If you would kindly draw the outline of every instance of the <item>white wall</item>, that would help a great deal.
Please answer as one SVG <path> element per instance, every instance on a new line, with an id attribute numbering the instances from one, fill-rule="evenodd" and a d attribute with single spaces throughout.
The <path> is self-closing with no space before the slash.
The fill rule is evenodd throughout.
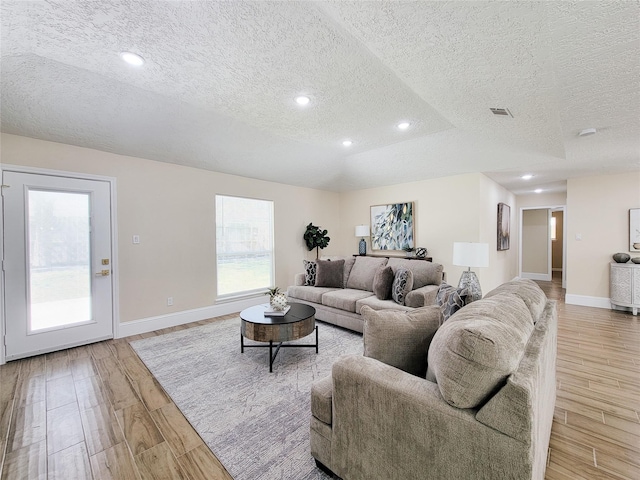
<path id="1" fill-rule="evenodd" d="M 480 278 L 483 292 L 486 293 L 497 286 L 515 277 L 518 273 L 517 256 L 518 249 L 516 196 L 484 175 L 479 175 L 480 189 L 478 201 L 479 205 L 479 241 L 489 244 L 489 268 L 479 269 L 481 274 Z M 498 227 L 497 222 L 497 209 L 498 203 L 504 203 L 510 207 L 510 249 L 502 251 L 497 250 Z"/>
<path id="2" fill-rule="evenodd" d="M 276 284 L 284 289 L 291 283 L 295 273 L 302 271 L 302 258 L 315 258 L 315 251 L 308 252 L 301 237 L 309 221 L 328 229 L 332 239 L 324 254 L 337 254 L 342 243 L 339 226 L 339 194 L 261 181 L 181 166 L 12 135 L 2 134 L 1 163 L 116 177 L 117 181 L 117 204 L 119 265 L 116 271 L 120 288 L 120 322 L 126 322 L 209 306 L 216 303 L 215 220 L 215 193 L 273 200 L 275 213 Z M 140 245 L 132 245 L 133 234 L 140 235 Z M 165 304 L 168 296 L 173 296 L 174 305 L 170 307 Z"/>
<path id="3" fill-rule="evenodd" d="M 340 196 L 340 223 L 343 242 L 340 249 L 344 254 L 357 253 L 359 238 L 355 237 L 355 225 L 370 224 L 370 206 L 388 203 L 415 202 L 415 234 L 416 246 L 426 247 L 434 262 L 443 264 L 449 283 L 457 284 L 464 267 L 452 266 L 453 243 L 457 241 L 484 242 L 489 243 L 490 264 L 488 268 L 476 269 L 484 293 L 515 276 L 517 269 L 515 252 L 513 244 L 517 239 L 512 238 L 512 249 L 504 252 L 497 252 L 497 203 L 502 202 L 511 205 L 512 226 L 514 221 L 515 196 L 482 174 L 475 173 L 343 193 Z M 371 254 L 369 240 L 366 247 Z"/>
<path id="4" fill-rule="evenodd" d="M 598 306 L 608 308 L 609 288 L 609 264 L 612 260 L 612 255 L 617 252 L 629 252 L 629 208 L 640 208 L 640 172 L 611 175 L 602 175 L 569 179 L 567 185 L 567 210 L 566 214 L 567 244 L 567 303 L 575 303 Z"/>

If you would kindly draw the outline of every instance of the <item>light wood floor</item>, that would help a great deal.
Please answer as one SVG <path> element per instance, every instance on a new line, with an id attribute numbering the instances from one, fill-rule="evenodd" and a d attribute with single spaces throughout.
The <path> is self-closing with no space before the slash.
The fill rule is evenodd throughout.
<path id="1" fill-rule="evenodd" d="M 205 324 L 215 319 L 143 335 L 104 342 L 8 363 L 0 368 L 0 467 L 2 479 L 173 479 L 214 480 L 231 478 L 129 346 L 130 340 Z M 550 480 L 640 479 L 640 320 L 630 314 L 564 304 L 564 294 L 558 279 L 551 282 L 539 282 L 549 297 L 559 299 L 558 391 L 546 478 Z"/>

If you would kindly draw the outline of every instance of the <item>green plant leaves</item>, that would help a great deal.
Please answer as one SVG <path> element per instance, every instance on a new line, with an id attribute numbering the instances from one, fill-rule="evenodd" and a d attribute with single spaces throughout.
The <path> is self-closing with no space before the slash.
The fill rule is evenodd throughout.
<path id="1" fill-rule="evenodd" d="M 303 236 L 307 247 L 309 251 L 313 250 L 315 248 L 323 249 L 327 247 L 330 241 L 330 237 L 327 236 L 328 231 L 326 229 L 321 231 L 320 227 L 314 226 L 311 222 L 307 226 Z"/>

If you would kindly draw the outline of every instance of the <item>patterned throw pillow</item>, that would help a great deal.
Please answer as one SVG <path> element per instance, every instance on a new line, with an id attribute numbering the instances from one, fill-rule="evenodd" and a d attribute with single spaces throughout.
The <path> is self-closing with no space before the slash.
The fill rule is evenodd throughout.
<path id="1" fill-rule="evenodd" d="M 468 293 L 466 289 L 457 288 L 444 282 L 440 286 L 436 298 L 436 303 L 440 308 L 442 317 L 441 322 L 443 323 L 456 312 L 464 306 L 466 301 L 466 297 Z"/>
<path id="2" fill-rule="evenodd" d="M 311 261 L 303 260 L 304 264 L 305 274 L 305 281 L 304 286 L 315 286 L 316 280 L 317 266 L 316 262 Z"/>
<path id="3" fill-rule="evenodd" d="M 392 297 L 393 301 L 401 305 L 404 305 L 406 296 L 413 289 L 413 274 L 410 270 L 403 268 L 397 268 L 392 286 Z"/>

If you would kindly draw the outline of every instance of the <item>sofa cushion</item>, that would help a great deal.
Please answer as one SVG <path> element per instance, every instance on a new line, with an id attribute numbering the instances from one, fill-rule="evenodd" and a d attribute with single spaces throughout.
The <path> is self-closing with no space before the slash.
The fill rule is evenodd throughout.
<path id="1" fill-rule="evenodd" d="M 392 267 L 395 273 L 398 268 L 406 268 L 412 271 L 414 279 L 413 286 L 414 289 L 420 288 L 426 285 L 439 285 L 442 281 L 443 266 L 441 264 L 430 262 L 423 260 L 411 260 L 400 258 L 395 258 L 391 257 L 387 264 Z"/>
<path id="2" fill-rule="evenodd" d="M 396 270 L 392 286 L 392 290 L 391 293 L 393 301 L 401 305 L 404 305 L 406 296 L 413 288 L 413 276 L 412 271 L 401 267 Z"/>
<path id="3" fill-rule="evenodd" d="M 427 379 L 436 381 L 443 397 L 450 405 L 460 408 L 473 408 L 482 404 L 503 385 L 509 375 L 515 371 L 523 355 L 528 340 L 534 327 L 530 319 L 531 315 L 523 300 L 514 295 L 498 295 L 494 297 L 474 302 L 461 309 L 439 328 L 431 343 L 428 354 L 428 364 Z"/>
<path id="4" fill-rule="evenodd" d="M 364 321 L 363 339 L 364 349 L 364 356 L 370 357 L 414 375 L 424 377 L 427 366 L 427 352 L 432 339 L 440 324 L 440 313 L 437 307 L 427 307 L 406 312 L 394 310 L 386 310 L 376 311 L 367 306 L 363 306 L 361 311 Z"/>
<path id="5" fill-rule="evenodd" d="M 356 302 L 361 299 L 366 297 L 373 296 L 372 292 L 354 289 L 340 289 L 328 292 L 322 295 L 322 305 L 348 311 L 350 312 L 359 313 L 356 309 Z"/>
<path id="6" fill-rule="evenodd" d="M 347 288 L 353 289 L 364 290 L 371 292 L 373 291 L 373 279 L 378 268 L 387 264 L 387 257 L 373 257 L 359 256 L 355 258 L 355 262 L 349 276 L 347 283 Z"/>
<path id="7" fill-rule="evenodd" d="M 315 286 L 317 266 L 316 262 L 313 261 L 303 260 L 304 267 L 305 273 L 305 281 L 304 285 L 309 286 Z"/>
<path id="8" fill-rule="evenodd" d="M 326 293 L 336 290 L 337 289 L 331 288 L 307 286 L 289 286 L 287 290 L 287 297 L 292 300 L 298 299 L 321 304 L 322 302 L 322 296 Z"/>
<path id="9" fill-rule="evenodd" d="M 547 302 L 547 298 L 545 294 L 538 284 L 529 279 L 516 279 L 499 286 L 485 295 L 485 298 L 490 298 L 496 295 L 507 293 L 511 293 L 518 296 L 525 302 L 531 313 L 534 323 L 538 320 L 545 308 Z"/>
<path id="10" fill-rule="evenodd" d="M 323 260 L 329 260 L 333 261 L 338 260 L 344 260 L 344 268 L 343 283 L 342 287 L 345 288 L 347 287 L 347 282 L 351 271 L 355 262 L 355 257 L 353 256 L 346 257 L 334 256 L 321 256 L 320 259 Z"/>
<path id="11" fill-rule="evenodd" d="M 344 260 L 317 260 L 316 278 L 315 285 L 317 287 L 324 287 L 343 288 Z"/>
<path id="12" fill-rule="evenodd" d="M 467 295 L 467 291 L 466 288 L 457 288 L 444 282 L 440 284 L 436 298 L 436 303 L 439 307 L 441 312 L 441 320 L 443 324 L 451 316 L 465 305 L 465 299 Z"/>
<path id="13" fill-rule="evenodd" d="M 376 297 L 381 300 L 387 300 L 391 298 L 391 292 L 392 286 L 394 279 L 394 274 L 392 268 L 388 266 L 386 266 L 378 269 L 374 277 L 373 286 L 373 291 Z"/>

